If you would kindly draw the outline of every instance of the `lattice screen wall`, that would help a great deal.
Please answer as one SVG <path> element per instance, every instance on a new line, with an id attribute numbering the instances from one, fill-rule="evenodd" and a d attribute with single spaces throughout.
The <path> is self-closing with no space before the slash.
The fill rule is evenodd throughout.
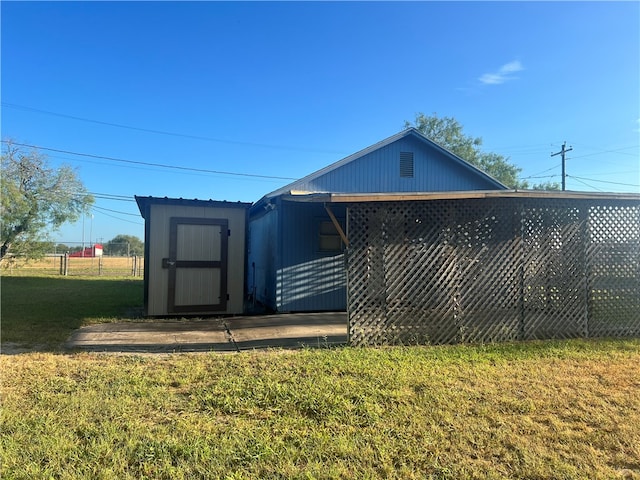
<path id="1" fill-rule="evenodd" d="M 348 254 L 348 305 L 350 342 L 354 345 L 483 342 L 529 339 L 640 335 L 640 202 L 624 201 L 501 198 L 483 199 L 364 203 L 350 205 L 348 216 L 349 249 Z"/>

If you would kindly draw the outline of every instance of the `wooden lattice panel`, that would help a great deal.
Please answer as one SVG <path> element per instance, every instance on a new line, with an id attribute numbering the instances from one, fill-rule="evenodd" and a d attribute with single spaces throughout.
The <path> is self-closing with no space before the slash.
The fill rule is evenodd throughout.
<path id="1" fill-rule="evenodd" d="M 538 202 L 529 204 L 522 212 L 523 308 L 523 339 L 584 337 L 587 333 L 586 327 L 587 315 L 584 248 L 585 209 L 566 202 L 556 201 L 552 204 Z"/>
<path id="2" fill-rule="evenodd" d="M 357 326 L 351 334 L 351 341 L 356 344 L 369 344 L 388 343 L 387 339 L 380 336 L 386 334 L 385 328 L 386 295 L 381 250 L 383 228 L 377 221 L 379 208 L 374 205 L 370 207 L 365 205 L 360 209 L 352 211 L 349 217 L 349 230 L 355 228 L 359 233 L 357 240 L 350 240 L 347 271 L 348 283 L 348 293 L 351 292 L 350 311 L 349 310 L 350 323 Z"/>
<path id="3" fill-rule="evenodd" d="M 640 207 L 620 205 L 595 205 L 589 208 L 587 236 L 588 301 L 590 314 L 589 325 L 589 335 L 594 336 L 613 336 L 640 335 Z"/>
<path id="4" fill-rule="evenodd" d="M 636 335 L 640 333 L 640 207 L 636 201 L 622 205 L 597 205 L 583 201 L 516 199 L 452 200 L 355 204 L 349 207 L 348 293 L 350 342 L 354 345 L 432 343 L 483 342 L 541 338 L 564 338 L 607 335 Z"/>

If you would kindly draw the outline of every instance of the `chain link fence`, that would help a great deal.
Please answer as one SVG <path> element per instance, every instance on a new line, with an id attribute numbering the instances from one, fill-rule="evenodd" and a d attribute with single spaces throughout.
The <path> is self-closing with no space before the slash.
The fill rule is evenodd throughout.
<path id="1" fill-rule="evenodd" d="M 67 254 L 48 254 L 43 259 L 35 261 L 26 261 L 19 258 L 15 258 L 5 266 L 5 271 L 13 275 L 26 275 L 33 274 L 79 276 L 128 276 L 143 277 L 144 271 L 144 256 L 120 257 L 116 256 L 78 257 L 72 257 Z"/>

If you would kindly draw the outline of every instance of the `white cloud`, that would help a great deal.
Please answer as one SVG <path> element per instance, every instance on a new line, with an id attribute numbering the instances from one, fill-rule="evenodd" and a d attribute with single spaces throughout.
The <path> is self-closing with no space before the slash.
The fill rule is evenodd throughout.
<path id="1" fill-rule="evenodd" d="M 497 85 L 516 78 L 512 74 L 524 70 L 524 69 L 520 61 L 515 60 L 505 64 L 499 68 L 497 72 L 486 73 L 479 77 L 479 81 L 484 84 L 491 85 Z"/>
<path id="2" fill-rule="evenodd" d="M 504 65 L 500 68 L 500 73 L 504 74 L 508 73 L 517 72 L 523 70 L 523 67 L 520 61 L 515 60 Z"/>

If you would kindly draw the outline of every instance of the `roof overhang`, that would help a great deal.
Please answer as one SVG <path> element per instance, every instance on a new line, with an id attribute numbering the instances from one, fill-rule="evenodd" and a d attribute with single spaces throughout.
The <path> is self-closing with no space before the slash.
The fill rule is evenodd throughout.
<path id="1" fill-rule="evenodd" d="M 457 191 L 435 192 L 353 193 L 309 192 L 292 191 L 282 196 L 283 201 L 334 203 L 358 203 L 404 201 L 420 201 L 458 199 L 507 198 L 563 199 L 578 200 L 623 200 L 640 201 L 640 194 L 630 193 L 585 192 L 569 191 L 510 190 L 486 190 L 484 191 Z"/>
<path id="2" fill-rule="evenodd" d="M 155 197 L 150 197 L 134 196 L 136 202 L 142 217 L 145 218 L 147 207 L 151 205 L 172 205 L 217 208 L 240 208 L 247 209 L 251 207 L 252 203 L 211 200 L 185 199 L 181 198 Z"/>

